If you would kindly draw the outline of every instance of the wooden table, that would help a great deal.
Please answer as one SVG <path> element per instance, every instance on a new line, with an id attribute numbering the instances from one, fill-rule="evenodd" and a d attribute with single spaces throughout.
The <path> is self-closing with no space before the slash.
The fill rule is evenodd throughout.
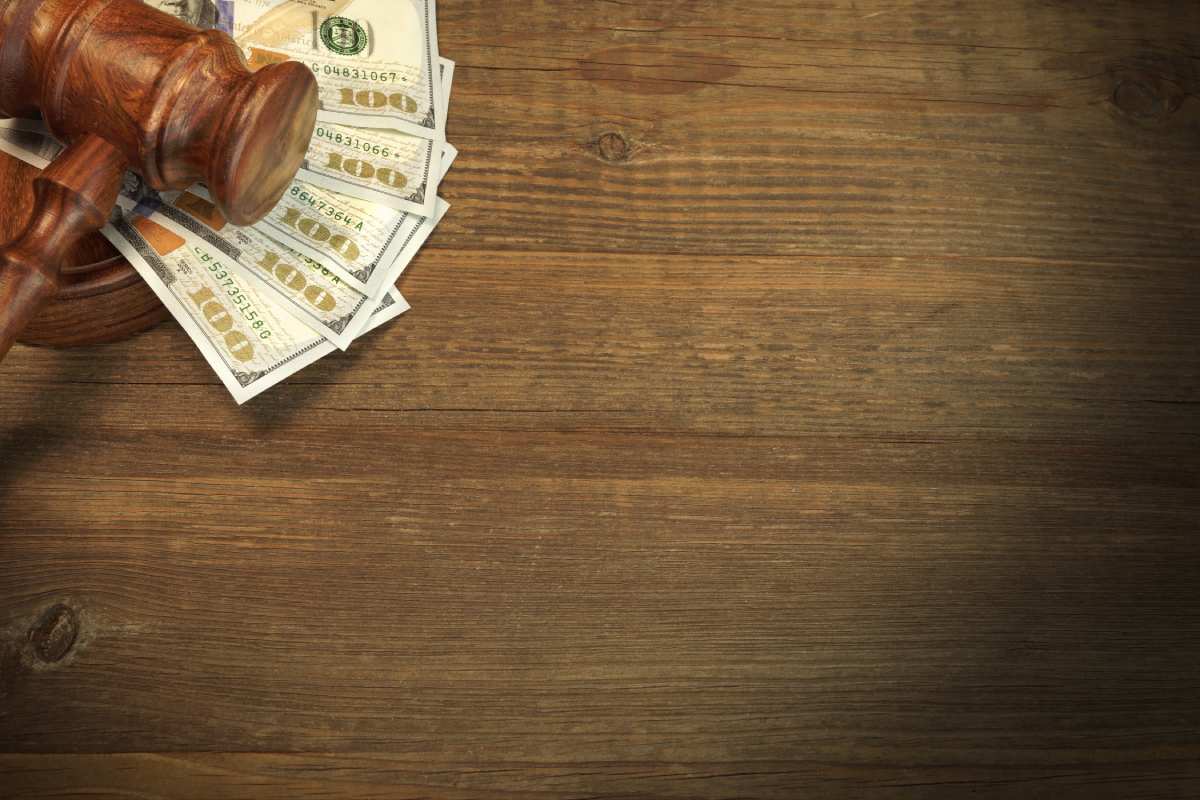
<path id="1" fill-rule="evenodd" d="M 683 1 L 596 3 L 442 0 L 441 49 L 459 63 L 449 133 L 463 153 L 443 189 L 454 208 L 401 285 L 415 309 L 401 321 L 238 409 L 174 322 L 126 343 L 68 352 L 17 348 L 3 365 L 0 395 L 0 792 L 4 797 L 273 798 L 1176 798 L 1200 796 L 1200 137 L 1200 7 L 1193 3 Z"/>

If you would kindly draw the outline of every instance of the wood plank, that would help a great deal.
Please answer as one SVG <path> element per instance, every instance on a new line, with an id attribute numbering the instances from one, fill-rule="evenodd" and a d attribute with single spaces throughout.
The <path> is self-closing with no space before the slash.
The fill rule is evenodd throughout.
<path id="1" fill-rule="evenodd" d="M 512 764 L 449 760 L 430 752 L 377 755 L 171 753 L 88 756 L 26 755 L 0 757 L 0 765 L 23 800 L 66 797 L 75 795 L 197 798 L 230 797 L 269 800 L 314 796 L 354 797 L 358 800 L 409 798 L 441 798 L 445 800 L 489 800 L 493 798 L 543 798 L 581 795 L 610 798 L 696 798 L 698 785 L 712 798 L 792 798 L 813 793 L 825 798 L 911 798 L 956 800 L 968 792 L 972 798 L 1007 800 L 1015 795 L 1036 800 L 1074 795 L 1106 800 L 1176 800 L 1194 787 L 1197 773 L 1193 754 L 1165 749 L 1141 751 L 1139 766 L 1113 763 L 1111 750 L 1087 750 L 1067 755 L 1066 762 L 1047 757 L 1010 763 L 1003 753 L 976 764 L 967 752 L 960 763 L 899 766 L 918 763 L 923 755 L 897 746 L 846 751 L 835 747 L 820 748 L 825 761 L 733 761 L 692 763 L 652 761 Z M 47 781 L 68 775 L 61 788 L 47 789 Z M 1153 763 L 1155 776 L 1138 772 Z"/>
<path id="2" fill-rule="evenodd" d="M 176 429 L 212 425 L 247 436 L 278 435 L 314 413 L 364 412 L 338 430 L 469 429 L 672 431 L 766 435 L 828 433 L 947 438 L 1010 436 L 1059 442 L 1111 435 L 1197 436 L 1197 420 L 1191 406 L 1200 373 L 1200 287 L 1192 261 L 1062 263 L 1039 260 L 821 258 L 744 258 L 489 254 L 442 250 L 423 254 L 402 286 L 416 309 L 396 324 L 301 373 L 244 410 L 236 408 L 184 335 L 173 325 L 119 346 L 84 351 L 18 351 L 9 356 L 0 410 L 6 419 L 32 425 L 40 437 L 53 427 L 37 401 L 49 385 L 74 407 L 86 409 L 87 427 Z M 202 417 L 180 413 L 178 402 L 206 404 Z"/>

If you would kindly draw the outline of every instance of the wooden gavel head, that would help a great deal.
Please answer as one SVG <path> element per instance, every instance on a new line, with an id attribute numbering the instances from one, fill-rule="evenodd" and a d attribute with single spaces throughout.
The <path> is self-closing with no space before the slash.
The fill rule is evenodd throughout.
<path id="1" fill-rule="evenodd" d="M 251 73 L 235 43 L 223 31 L 199 30 L 137 0 L 0 0 L 0 116 L 42 116 L 50 131 L 68 147 L 35 183 L 35 207 L 27 230 L 0 252 L 0 358 L 35 311 L 55 290 L 59 264 L 69 244 L 105 223 L 126 168 L 137 170 L 151 187 L 159 190 L 182 189 L 203 180 L 226 218 L 240 226 L 256 222 L 277 203 L 302 163 L 315 123 L 318 92 L 310 68 L 295 62 L 273 64 Z"/>

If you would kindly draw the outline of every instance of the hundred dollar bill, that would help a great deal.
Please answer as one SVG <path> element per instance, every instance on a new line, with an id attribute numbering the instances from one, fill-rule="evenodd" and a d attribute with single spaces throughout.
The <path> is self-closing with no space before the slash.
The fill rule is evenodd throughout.
<path id="1" fill-rule="evenodd" d="M 253 68 L 291 58 L 311 67 L 319 87 L 319 117 L 356 126 L 396 129 L 428 139 L 445 139 L 445 119 L 438 106 L 437 72 L 438 56 L 435 0 L 188 0 L 148 0 L 149 4 L 199 27 L 216 27 L 232 34 Z"/>
<path id="2" fill-rule="evenodd" d="M 182 236 L 141 215 L 117 212 L 102 232 L 136 269 L 192 339 L 239 405 L 334 350 L 333 344 L 295 318 L 267 292 L 242 280 L 220 253 L 196 237 Z M 367 330 L 407 310 L 407 304 L 399 294 L 391 292 L 382 300 Z"/>
<path id="3" fill-rule="evenodd" d="M 382 286 L 395 280 L 390 274 L 399 260 L 405 263 L 416 253 L 412 245 L 421 237 L 424 217 L 335 192 L 299 179 L 294 181 L 279 203 L 257 226 L 294 249 L 319 262 L 352 286 L 369 295 L 375 295 Z M 458 154 L 453 145 L 446 144 L 440 169 L 444 175 Z"/>
<path id="4" fill-rule="evenodd" d="M 440 179 L 438 164 L 442 151 L 442 143 L 390 130 L 351 127 L 319 120 L 299 174 L 301 179 L 337 192 L 420 215 L 432 214 Z"/>

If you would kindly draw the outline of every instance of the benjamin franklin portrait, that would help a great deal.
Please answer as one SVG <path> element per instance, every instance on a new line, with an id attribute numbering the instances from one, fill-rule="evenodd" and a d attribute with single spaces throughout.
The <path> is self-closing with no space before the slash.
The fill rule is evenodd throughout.
<path id="1" fill-rule="evenodd" d="M 148 0 L 149 4 L 184 21 L 201 28 L 213 28 L 218 26 L 219 16 L 217 7 L 213 0 Z"/>

